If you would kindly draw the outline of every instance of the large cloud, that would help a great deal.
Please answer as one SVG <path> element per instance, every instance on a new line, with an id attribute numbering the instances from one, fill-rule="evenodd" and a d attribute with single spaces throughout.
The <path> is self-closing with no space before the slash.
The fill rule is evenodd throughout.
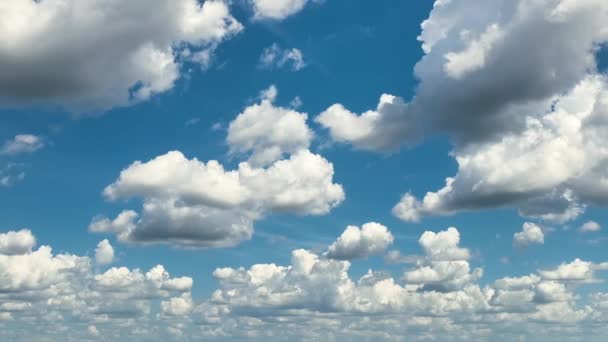
<path id="1" fill-rule="evenodd" d="M 606 134 L 607 99 L 605 78 L 597 74 L 595 54 L 599 46 L 608 40 L 608 3 L 598 0 L 577 2 L 566 0 L 513 1 L 500 0 L 486 1 L 482 4 L 476 1 L 449 1 L 437 0 L 428 19 L 423 22 L 420 38 L 425 55 L 415 67 L 415 73 L 420 82 L 411 102 L 389 95 L 383 95 L 376 110 L 357 115 L 336 103 L 315 119 L 328 129 L 334 140 L 351 143 L 356 148 L 385 151 L 397 149 L 400 145 L 416 143 L 421 136 L 441 132 L 448 133 L 456 146 L 452 154 L 459 165 L 458 175 L 447 179 L 446 186 L 438 191 L 428 193 L 422 201 L 407 193 L 395 210 L 396 215 L 406 220 L 415 221 L 426 215 L 444 215 L 466 210 L 504 206 L 516 206 L 524 216 L 562 222 L 573 219 L 583 211 L 586 203 L 606 205 L 605 190 L 596 180 L 605 178 L 606 155 L 600 137 Z"/>
<path id="2" fill-rule="evenodd" d="M 3 38 L 0 42 L 0 69 L 5 70 L 0 77 L 0 100 L 6 105 L 37 104 L 55 104 L 79 111 L 102 110 L 147 99 L 152 95 L 169 91 L 180 76 L 182 63 L 207 63 L 215 47 L 223 40 L 240 31 L 243 27 L 230 14 L 228 7 L 224 1 L 168 0 L 139 0 L 126 2 L 117 0 L 47 0 L 43 1 L 21 0 L 7 0 L 0 3 L 0 34 Z"/>
<path id="3" fill-rule="evenodd" d="M 154 322 L 168 324 L 164 319 L 164 315 L 187 314 L 186 310 L 177 310 L 180 299 L 189 298 L 193 280 L 188 277 L 171 277 L 162 265 L 158 265 L 145 272 L 124 267 L 113 268 L 96 273 L 92 267 L 92 261 L 89 257 L 70 254 L 54 254 L 50 246 L 42 246 L 34 250 L 35 239 L 29 230 L 11 231 L 0 235 L 2 241 L 10 240 L 20 248 L 0 249 L 0 322 L 2 340 L 40 340 L 65 338 L 66 331 L 75 338 L 85 339 L 86 327 L 93 325 L 98 334 L 103 331 L 108 338 L 134 337 L 134 329 L 148 329 L 147 324 Z"/>
<path id="4" fill-rule="evenodd" d="M 142 213 L 125 210 L 113 220 L 103 217 L 96 217 L 90 225 L 90 231 L 115 233 L 122 242 L 163 243 L 192 247 L 230 247 L 252 237 L 254 221 L 270 213 L 287 213 L 299 215 L 323 215 L 342 202 L 345 196 L 342 186 L 333 182 L 334 169 L 332 164 L 324 158 L 307 150 L 312 134 L 306 123 L 306 114 L 272 105 L 277 90 L 272 87 L 265 92 L 260 104 L 254 104 L 247 108 L 230 124 L 227 140 L 232 152 L 251 153 L 249 160 L 239 164 L 236 170 L 226 170 L 219 162 L 212 160 L 205 163 L 195 158 L 189 160 L 180 151 L 172 151 L 146 162 L 137 161 L 122 171 L 118 179 L 104 190 L 105 197 L 111 200 L 135 198 L 144 198 Z"/>
<path id="5" fill-rule="evenodd" d="M 149 243 L 169 243 L 197 247 L 222 247 L 233 246 L 251 237 L 253 230 L 253 221 L 270 212 L 292 213 L 302 215 L 321 215 L 327 213 L 344 199 L 344 193 L 341 186 L 332 182 L 334 166 L 322 157 L 304 149 L 287 159 L 278 161 L 267 168 L 255 168 L 246 162 L 240 163 L 237 170 L 227 171 L 216 161 L 204 163 L 195 159 L 188 159 L 178 151 L 169 152 L 145 163 L 136 162 L 122 172 L 117 181 L 106 188 L 104 194 L 111 199 L 139 197 L 144 198 L 143 212 L 139 214 L 126 210 L 113 221 L 103 218 L 96 218 L 89 228 L 97 232 L 115 232 L 121 241 Z"/>
<path id="6" fill-rule="evenodd" d="M 603 147 L 603 138 L 608 132 L 608 90 L 605 77 L 591 76 L 585 79 L 570 92 L 549 101 L 536 117 L 528 117 L 525 129 L 518 133 L 511 133 L 496 141 L 476 144 L 464 149 L 455 151 L 454 155 L 459 165 L 459 171 L 455 177 L 447 179 L 445 187 L 435 192 L 428 192 L 421 202 L 407 193 L 393 211 L 400 217 L 407 220 L 415 220 L 425 215 L 438 214 L 448 214 L 473 208 L 513 205 L 521 208 L 520 212 L 524 215 L 559 222 L 570 220 L 577 217 L 585 208 L 578 201 L 590 202 L 601 205 L 608 203 L 602 179 L 606 178 L 605 167 L 608 162 L 608 155 Z"/>
<path id="7" fill-rule="evenodd" d="M 53 254 L 50 247 L 24 248 L 17 254 L 7 255 L 0 251 L 0 336 L 3 340 L 86 339 L 136 340 L 157 339 L 176 339 L 183 335 L 201 339 L 225 339 L 276 340 L 290 339 L 333 340 L 397 340 L 405 336 L 414 341 L 427 340 L 431 337 L 444 341 L 486 340 L 535 340 L 540 331 L 548 339 L 602 341 L 606 333 L 602 328 L 608 321 L 608 294 L 578 289 L 586 284 L 601 282 L 600 272 L 608 270 L 608 263 L 597 263 L 578 259 L 529 274 L 510 276 L 480 283 L 481 269 L 470 267 L 471 252 L 460 245 L 460 234 L 455 227 L 444 231 L 423 233 L 419 240 L 423 255 L 400 277 L 383 270 L 370 270 L 358 279 L 353 278 L 349 261 L 335 260 L 305 249 L 293 250 L 290 264 L 254 264 L 249 267 L 217 268 L 213 273 L 220 286 L 205 300 L 192 297 L 193 280 L 188 277 L 172 277 L 160 264 L 146 271 L 117 267 L 95 271 L 90 258 L 71 254 Z"/>

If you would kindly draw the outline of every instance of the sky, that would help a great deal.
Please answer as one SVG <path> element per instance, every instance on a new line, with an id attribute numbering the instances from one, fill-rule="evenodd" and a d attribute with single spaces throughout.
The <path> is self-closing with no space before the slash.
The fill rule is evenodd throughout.
<path id="1" fill-rule="evenodd" d="M 608 235 L 608 150 L 604 141 L 608 133 L 608 3 L 601 0 L 437 0 L 433 1 L 221 0 L 7 0 L 0 2 L 0 300 L 0 341 L 309 341 L 604 341 L 608 319 Z"/>

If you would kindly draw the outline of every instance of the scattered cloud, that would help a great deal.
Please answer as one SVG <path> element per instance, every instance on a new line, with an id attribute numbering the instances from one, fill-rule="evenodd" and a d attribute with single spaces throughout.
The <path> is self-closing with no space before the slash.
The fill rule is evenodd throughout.
<path id="1" fill-rule="evenodd" d="M 359 258 L 365 258 L 371 255 L 376 255 L 384 253 L 389 246 L 393 243 L 394 237 L 386 227 L 380 224 L 373 222 L 364 224 L 361 228 L 354 226 L 348 226 L 338 239 L 328 247 L 326 256 L 333 259 L 344 260 L 351 260 Z"/>
<path id="2" fill-rule="evenodd" d="M 282 20 L 301 11 L 309 3 L 320 3 L 325 0 L 250 0 L 254 13 L 254 20 L 262 20 L 266 19 L 275 20 Z"/>
<path id="3" fill-rule="evenodd" d="M 580 232 L 586 233 L 589 232 L 595 232 L 600 231 L 602 227 L 601 226 L 600 224 L 594 221 L 589 221 L 585 223 L 579 228 Z"/>
<path id="4" fill-rule="evenodd" d="M 107 239 L 103 239 L 97 246 L 95 250 L 95 262 L 99 265 L 106 265 L 111 264 L 114 260 L 114 250 L 112 246 Z"/>
<path id="5" fill-rule="evenodd" d="M 533 223 L 529 222 L 525 222 L 522 227 L 522 231 L 514 234 L 513 239 L 513 243 L 515 247 L 522 248 L 527 247 L 534 244 L 544 244 L 544 234 L 541 228 L 537 225 Z"/>
<path id="6" fill-rule="evenodd" d="M 7 155 L 14 155 L 26 153 L 31 153 L 36 151 L 44 147 L 44 143 L 42 138 L 38 136 L 30 134 L 17 134 L 13 139 L 6 141 L 0 150 L 0 154 Z"/>
<path id="7" fill-rule="evenodd" d="M 286 49 L 282 49 L 276 42 L 269 47 L 264 49 L 260 57 L 259 64 L 261 68 L 274 69 L 279 69 L 284 67 L 288 67 L 294 71 L 298 71 L 302 69 L 306 66 L 302 52 L 298 48 Z"/>
<path id="8" fill-rule="evenodd" d="M 2 340 L 27 340 L 58 339 L 68 330 L 73 338 L 85 339 L 98 336 L 114 340 L 128 336 L 135 339 L 135 329 L 146 331 L 149 336 L 160 336 L 154 325 L 171 325 L 173 315 L 186 315 L 188 310 L 179 310 L 181 301 L 189 298 L 193 283 L 190 277 L 173 277 L 159 264 L 146 272 L 124 267 L 115 267 L 96 273 L 92 267 L 92 261 L 88 257 L 71 254 L 53 254 L 51 247 L 43 245 L 35 249 L 36 239 L 28 229 L 0 234 L 0 318 L 2 328 Z"/>

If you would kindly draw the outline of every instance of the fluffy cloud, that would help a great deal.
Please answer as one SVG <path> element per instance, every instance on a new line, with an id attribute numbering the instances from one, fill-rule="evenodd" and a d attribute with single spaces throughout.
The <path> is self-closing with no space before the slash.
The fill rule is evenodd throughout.
<path id="1" fill-rule="evenodd" d="M 11 231 L 1 235 L 4 247 L 7 239 L 20 242 L 18 248 L 0 250 L 0 316 L 10 320 L 6 323 L 1 323 L 3 340 L 38 340 L 37 334 L 54 339 L 60 338 L 54 334 L 62 334 L 69 330 L 73 336 L 80 334 L 101 335 L 105 326 L 111 328 L 103 335 L 111 339 L 113 335 L 132 336 L 134 327 L 142 327 L 151 322 L 161 323 L 163 317 L 157 317 L 155 307 L 165 302 L 174 303 L 172 314 L 181 316 L 186 313 L 179 301 L 190 296 L 192 285 L 192 279 L 188 277 L 173 277 L 160 265 L 154 267 L 147 272 L 124 267 L 112 268 L 100 273 L 95 273 L 92 267 L 92 260 L 87 257 L 69 254 L 53 254 L 51 247 L 44 245 L 32 251 L 35 239 L 29 231 L 22 230 L 18 232 Z M 131 322 L 124 326 L 125 321 Z"/>
<path id="2" fill-rule="evenodd" d="M 320 2 L 324 0 L 250 0 L 254 11 L 254 19 L 260 20 L 265 19 L 282 20 L 300 11 L 310 2 Z"/>
<path id="3" fill-rule="evenodd" d="M 608 107 L 606 81 L 597 71 L 595 54 L 599 45 L 608 41 L 608 4 L 598 0 L 585 1 L 575 5 L 568 0 L 511 1 L 499 0 L 487 1 L 480 5 L 475 1 L 449 1 L 437 0 L 429 18 L 422 23 L 422 31 L 419 37 L 425 54 L 415 67 L 415 74 L 420 81 L 413 99 L 409 102 L 391 95 L 382 95 L 377 109 L 360 114 L 353 113 L 336 103 L 315 119 L 327 129 L 334 140 L 352 144 L 355 148 L 384 151 L 397 149 L 401 145 L 414 143 L 424 136 L 436 133 L 448 133 L 454 144 L 452 155 L 459 164 L 458 174 L 446 179 L 445 188 L 427 193 L 421 201 L 408 192 L 393 212 L 403 220 L 416 221 L 427 215 L 449 215 L 460 211 L 509 206 L 519 208 L 522 215 L 552 221 L 563 222 L 574 219 L 584 211 L 586 204 L 603 205 L 607 203 L 602 181 L 607 176 L 603 170 L 607 160 L 601 137 L 606 134 Z M 516 58 L 522 51 L 527 51 L 526 58 Z M 547 42 L 539 49 L 537 41 Z"/>
<path id="4" fill-rule="evenodd" d="M 315 118 L 316 122 L 329 129 L 331 136 L 335 141 L 351 143 L 355 148 L 374 151 L 395 150 L 402 143 L 396 138 L 406 134 L 411 137 L 411 144 L 418 139 L 418 128 L 413 121 L 403 120 L 402 116 L 409 106 L 401 98 L 386 94 L 382 94 L 377 109 L 368 111 L 360 115 L 351 112 L 340 104 L 334 104 Z"/>
<path id="5" fill-rule="evenodd" d="M 529 246 L 533 244 L 544 244 L 544 234 L 541 228 L 537 225 L 529 222 L 525 222 L 522 227 L 522 231 L 514 234 L 513 238 L 513 242 L 514 246 L 522 248 Z"/>
<path id="6" fill-rule="evenodd" d="M 275 106 L 274 102 L 278 91 L 274 85 L 262 92 L 262 98 L 260 103 L 249 106 L 229 124 L 227 140 L 231 153 L 251 153 L 249 160 L 250 164 L 257 165 L 266 165 L 282 158 L 284 155 L 294 153 L 300 150 L 308 148 L 313 137 L 313 131 L 306 125 L 307 114 L 298 112 L 292 109 Z"/>
<path id="7" fill-rule="evenodd" d="M 394 213 L 404 220 L 415 221 L 426 215 L 447 215 L 465 210 L 509 205 L 519 207 L 521 215 L 557 222 L 563 222 L 574 219 L 584 211 L 585 202 L 601 205 L 608 204 L 602 180 L 606 177 L 603 167 L 608 160 L 608 155 L 602 145 L 602 136 L 608 133 L 608 90 L 605 77 L 600 76 L 589 76 L 565 95 L 556 97 L 540 108 L 538 117 L 528 117 L 525 129 L 517 133 L 509 133 L 499 140 L 472 145 L 465 149 L 453 152 L 459 167 L 457 176 L 446 179 L 445 187 L 435 192 L 428 192 L 421 201 L 407 193 L 394 209 Z"/>
<path id="8" fill-rule="evenodd" d="M 393 243 L 394 239 L 388 228 L 378 223 L 371 222 L 364 224 L 361 228 L 354 226 L 348 226 L 338 239 L 328 247 L 327 257 L 342 260 L 350 260 L 358 258 L 364 258 L 370 256 L 384 253 L 389 246 Z"/>
<path id="9" fill-rule="evenodd" d="M 400 280 L 387 271 L 370 270 L 357 280 L 350 277 L 350 262 L 333 259 L 302 249 L 293 250 L 289 265 L 255 264 L 247 268 L 217 268 L 212 274 L 220 284 L 210 297 L 201 301 L 192 297 L 193 280 L 188 277 L 172 277 L 160 264 L 147 271 L 118 267 L 95 272 L 88 257 L 66 254 L 54 254 L 48 245 L 11 255 L 0 254 L 0 336 L 7 340 L 58 339 L 66 334 L 75 338 L 86 339 L 99 336 L 108 339 L 174 338 L 181 335 L 207 339 L 269 339 L 296 337 L 349 340 L 396 339 L 406 335 L 415 340 L 424 340 L 430 336 L 448 341 L 473 340 L 528 340 L 542 331 L 544 336 L 562 339 L 586 337 L 589 341 L 600 341 L 604 335 L 599 327 L 608 322 L 608 294 L 591 292 L 588 302 L 576 289 L 584 284 L 600 281 L 599 271 L 608 270 L 608 263 L 593 263 L 577 259 L 537 273 L 501 278 L 482 286 L 478 283 L 482 270 L 469 265 L 470 252 L 460 245 L 460 235 L 457 229 L 451 228 L 444 231 L 423 233 L 419 241 L 423 253 Z"/>
<path id="10" fill-rule="evenodd" d="M 275 106 L 271 102 L 276 95 L 276 88 L 272 87 L 265 91 L 260 104 L 255 104 L 245 109 L 229 126 L 227 140 L 232 152 L 250 153 L 249 161 L 239 163 L 236 170 L 226 170 L 219 162 L 212 160 L 205 163 L 195 158 L 189 160 L 180 151 L 172 151 L 146 162 L 137 161 L 122 171 L 118 179 L 104 190 L 105 197 L 111 200 L 138 198 L 144 198 L 142 212 L 126 210 L 112 220 L 105 217 L 95 217 L 89 228 L 95 232 L 115 233 L 120 241 L 148 244 L 161 243 L 190 247 L 230 247 L 252 237 L 254 221 L 270 213 L 289 213 L 299 215 L 323 215 L 342 202 L 345 196 L 341 185 L 333 183 L 334 167 L 329 161 L 307 149 L 313 134 L 306 124 L 306 114 Z"/>
<path id="11" fill-rule="evenodd" d="M 560 281 L 571 281 L 592 282 L 596 281 L 595 274 L 596 271 L 608 270 L 608 263 L 603 263 L 597 264 L 590 262 L 583 261 L 579 259 L 576 259 L 569 263 L 563 263 L 553 270 L 541 270 L 539 273 L 544 279 Z"/>
<path id="12" fill-rule="evenodd" d="M 114 250 L 112 246 L 107 239 L 103 239 L 97 246 L 95 250 L 95 260 L 98 265 L 106 265 L 111 264 L 114 260 Z"/>
<path id="13" fill-rule="evenodd" d="M 25 0 L 8 0 L 0 4 L 0 22 L 6 23 L 0 29 L 0 35 L 5 38 L 0 43 L 1 69 L 5 70 L 0 77 L 0 99 L 4 105 L 43 104 L 60 105 L 76 111 L 102 110 L 145 100 L 156 94 L 170 90 L 180 76 L 183 63 L 208 63 L 215 47 L 224 40 L 240 31 L 243 27 L 231 16 L 227 4 L 222 1 L 169 0 L 131 1 L 127 4 L 123 1 L 77 0 L 62 1 L 58 0 L 35 1 Z M 45 44 L 36 43 L 44 40 Z"/>
<path id="14" fill-rule="evenodd" d="M 601 225 L 598 223 L 594 221 L 588 221 L 581 226 L 579 230 L 582 232 L 596 232 L 601 230 Z"/>
<path id="15" fill-rule="evenodd" d="M 36 244 L 36 240 L 30 230 L 26 229 L 24 229 L 17 231 L 10 231 L 6 233 L 0 233 L 0 254 L 7 255 L 13 255 L 24 254 L 30 251 Z"/>
<path id="16" fill-rule="evenodd" d="M 298 71 L 306 66 L 302 53 L 298 48 L 286 49 L 282 49 L 278 44 L 274 43 L 269 47 L 264 49 L 260 57 L 259 65 L 263 68 L 281 68 L 288 65 L 294 71 Z"/>
<path id="17" fill-rule="evenodd" d="M 306 250 L 293 250 L 290 265 L 256 264 L 248 268 L 218 268 L 213 272 L 220 285 L 208 302 L 201 303 L 192 311 L 199 319 L 203 333 L 211 336 L 273 338 L 280 332 L 281 336 L 306 336 L 310 338 L 338 338 L 352 340 L 364 340 L 374 336 L 383 339 L 398 339 L 406 334 L 416 340 L 423 340 L 430 336 L 451 342 L 455 332 L 465 340 L 493 340 L 528 339 L 541 329 L 546 335 L 581 337 L 577 329 L 567 332 L 561 329 L 563 323 L 576 324 L 602 321 L 601 299 L 597 301 L 596 309 L 586 305 L 577 304 L 578 295 L 574 292 L 573 279 L 594 279 L 593 275 L 585 272 L 590 269 L 605 269 L 603 265 L 579 261 L 559 266 L 557 270 L 541 271 L 537 274 L 502 278 L 482 288 L 477 282 L 481 276 L 481 269 L 472 269 L 469 264 L 470 252 L 461 246 L 458 229 L 451 228 L 441 232 L 424 232 L 419 241 L 424 253 L 418 260 L 418 264 L 405 273 L 402 281 L 397 280 L 387 272 L 370 270 L 357 281 L 349 276 L 350 263 L 325 257 Z M 601 331 L 585 332 L 593 336 L 601 336 Z M 570 268 L 578 268 L 581 264 L 585 270 L 573 272 Z M 420 329 L 431 331 L 430 335 L 422 334 Z"/>
<path id="18" fill-rule="evenodd" d="M 29 134 L 17 134 L 13 139 L 6 141 L 0 150 L 0 154 L 10 155 L 14 155 L 24 153 L 29 153 L 34 152 L 40 149 L 44 146 L 44 143 L 40 137 L 35 135 Z"/>

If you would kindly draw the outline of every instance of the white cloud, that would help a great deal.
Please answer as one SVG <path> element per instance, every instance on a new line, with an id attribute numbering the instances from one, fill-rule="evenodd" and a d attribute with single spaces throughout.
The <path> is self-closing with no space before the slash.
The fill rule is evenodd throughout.
<path id="1" fill-rule="evenodd" d="M 99 336 L 99 332 L 95 325 L 89 325 L 87 328 L 87 332 L 92 336 Z"/>
<path id="2" fill-rule="evenodd" d="M 21 170 L 24 165 L 10 162 L 6 167 L 0 169 L 0 186 L 5 187 L 9 187 L 13 185 L 18 182 L 22 181 L 25 177 L 25 172 Z"/>
<path id="3" fill-rule="evenodd" d="M 550 270 L 543 270 L 539 271 L 540 275 L 545 279 L 549 280 L 564 281 L 576 281 L 591 282 L 595 281 L 595 272 L 599 270 L 608 270 L 608 263 L 603 263 L 597 264 L 577 259 L 569 263 L 561 263 L 556 269 Z"/>
<path id="4" fill-rule="evenodd" d="M 114 340 L 116 335 L 132 337 L 133 329 L 147 329 L 146 324 L 166 325 L 164 316 L 157 316 L 158 310 L 154 307 L 162 306 L 162 302 L 178 303 L 180 299 L 189 298 L 192 287 L 192 279 L 188 277 L 173 277 L 160 265 L 154 267 L 147 272 L 124 267 L 112 268 L 103 273 L 95 273 L 92 267 L 93 260 L 87 257 L 70 254 L 53 254 L 51 247 L 44 245 L 32 251 L 35 239 L 29 231 L 10 231 L 1 237 L 24 235 L 28 246 L 7 254 L 3 251 L 0 255 L 0 316 L 12 320 L 8 325 L 2 325 L 2 339 L 31 340 L 48 339 L 59 340 L 66 333 L 75 338 L 88 339 L 86 335 L 107 337 Z M 183 315 L 187 312 L 177 303 L 173 315 Z M 155 336 L 154 332 L 150 329 L 149 336 Z M 101 325 L 109 329 L 98 329 Z"/>
<path id="5" fill-rule="evenodd" d="M 588 221 L 581 226 L 579 230 L 582 232 L 596 232 L 601 230 L 601 225 L 598 223 L 594 221 Z"/>
<path id="6" fill-rule="evenodd" d="M 535 244 L 544 244 L 544 234 L 541 228 L 537 225 L 533 223 L 529 222 L 525 222 L 522 227 L 522 231 L 514 234 L 513 238 L 513 242 L 514 246 L 522 248 Z"/>
<path id="7" fill-rule="evenodd" d="M 547 336 L 580 338 L 579 324 L 573 331 L 563 331 L 561 323 L 576 324 L 580 322 L 604 322 L 608 317 L 600 320 L 602 298 L 600 293 L 594 309 L 584 304 L 578 304 L 579 296 L 570 285 L 572 276 L 547 278 L 546 271 L 519 277 L 505 277 L 483 287 L 477 283 L 482 273 L 481 269 L 472 270 L 467 260 L 470 256 L 468 250 L 459 246 L 459 234 L 455 227 L 442 232 L 424 232 L 419 241 L 426 255 L 419 258 L 418 264 L 404 274 L 403 282 L 394 279 L 388 272 L 370 270 L 357 281 L 349 277 L 350 262 L 325 258 L 310 251 L 300 249 L 292 252 L 291 263 L 285 266 L 274 264 L 255 264 L 248 268 L 217 268 L 213 274 L 220 284 L 208 302 L 200 303 L 192 313 L 200 318 L 203 333 L 211 336 L 272 338 L 276 336 L 305 336 L 312 339 L 330 336 L 345 340 L 364 340 L 376 337 L 384 340 L 397 339 L 407 334 L 417 341 L 430 338 L 451 341 L 455 333 L 464 340 L 527 340 L 541 331 Z M 587 263 L 592 268 L 603 269 L 602 264 Z M 588 330 L 587 334 L 601 337 L 601 332 Z M 594 278 L 586 274 L 583 279 Z M 425 335 L 420 329 L 431 332 Z"/>
<path id="8" fill-rule="evenodd" d="M 273 105 L 278 91 L 275 86 L 271 86 L 262 93 L 261 102 L 245 108 L 229 125 L 227 140 L 231 153 L 250 153 L 249 162 L 253 165 L 267 165 L 289 154 L 308 148 L 313 137 L 313 131 L 306 125 L 307 114 L 290 109 Z"/>
<path id="9" fill-rule="evenodd" d="M 195 159 L 188 159 L 177 151 L 170 152 L 145 163 L 137 162 L 121 172 L 119 179 L 104 190 L 104 194 L 111 199 L 141 197 L 145 199 L 142 213 L 124 211 L 114 222 L 104 218 L 95 218 L 90 227 L 91 231 L 116 233 L 122 242 L 165 243 L 196 247 L 223 247 L 232 246 L 250 238 L 253 232 L 253 221 L 271 212 L 292 213 L 302 215 L 324 215 L 344 200 L 344 192 L 340 185 L 333 183 L 333 166 L 325 159 L 306 150 L 301 150 L 287 159 L 277 161 L 267 168 L 256 168 L 243 161 L 237 170 L 227 171 L 216 161 L 211 161 L 206 164 Z"/>
<path id="10" fill-rule="evenodd" d="M 436 192 L 428 192 L 421 201 L 407 193 L 393 211 L 403 220 L 416 220 L 427 215 L 447 215 L 466 210 L 509 205 L 519 207 L 522 215 L 561 223 L 575 218 L 584 212 L 586 202 L 602 205 L 608 202 L 602 191 L 604 174 L 601 167 L 608 161 L 608 155 L 602 145 L 602 135 L 608 133 L 608 92 L 605 78 L 598 76 L 591 76 L 583 81 L 569 93 L 547 102 L 545 109 L 539 108 L 540 117 L 528 117 L 526 129 L 518 133 L 511 133 L 496 141 L 470 146 L 464 150 L 456 150 L 454 155 L 459 165 L 458 175 L 446 180 L 446 186 Z"/>
<path id="11" fill-rule="evenodd" d="M 406 134 L 412 137 L 412 143 L 416 141 L 418 128 L 414 121 L 403 120 L 402 117 L 408 106 L 401 98 L 386 94 L 383 94 L 376 109 L 367 111 L 360 115 L 351 112 L 340 104 L 334 104 L 316 117 L 314 120 L 329 130 L 331 136 L 335 141 L 351 143 L 356 148 L 366 150 L 395 150 L 401 143 L 395 143 L 396 137 Z"/>
<path id="12" fill-rule="evenodd" d="M 576 218 L 590 205 L 604 205 L 608 202 L 603 180 L 608 177 L 604 171 L 608 158 L 602 145 L 602 138 L 607 132 L 606 116 L 608 105 L 605 77 L 597 73 L 596 51 L 598 46 L 608 42 L 608 3 L 600 0 L 585 1 L 575 6 L 568 1 L 551 0 L 527 1 L 453 1 L 437 0 L 428 19 L 423 22 L 419 39 L 425 54 L 415 67 L 415 75 L 420 81 L 414 96 L 409 102 L 391 95 L 383 95 L 377 110 L 355 115 L 340 104 L 334 104 L 315 119 L 328 130 L 334 141 L 351 143 L 355 148 L 380 151 L 394 151 L 404 144 L 410 145 L 431 134 L 446 133 L 454 144 L 453 156 L 459 165 L 458 175 L 447 178 L 445 187 L 435 192 L 428 192 L 420 201 L 412 194 L 406 194 L 393 212 L 403 220 L 416 221 L 428 215 L 448 215 L 467 210 L 502 207 L 516 207 L 524 216 L 562 223 Z M 539 41 L 548 42 L 541 48 L 537 47 Z M 521 51 L 527 51 L 526 58 L 520 58 Z"/>
<path id="13" fill-rule="evenodd" d="M 136 161 L 122 171 L 116 181 L 105 188 L 103 194 L 109 200 L 143 198 L 143 209 L 139 212 L 125 210 L 113 220 L 102 216 L 94 218 L 89 227 L 89 231 L 115 233 L 119 241 L 146 244 L 169 244 L 177 246 L 198 248 L 219 247 L 231 247 L 251 238 L 254 222 L 272 213 L 286 213 L 300 215 L 325 215 L 343 201 L 345 196 L 342 186 L 333 182 L 334 171 L 333 164 L 308 149 L 313 133 L 306 124 L 307 115 L 293 110 L 274 106 L 273 101 L 277 95 L 277 88 L 272 86 L 262 92 L 260 103 L 249 106 L 229 124 L 227 140 L 231 153 L 250 154 L 249 159 L 233 170 L 227 170 L 217 161 L 211 160 L 206 163 L 195 158 L 189 160 L 180 151 L 172 151 L 146 162 Z"/>
<path id="14" fill-rule="evenodd" d="M 394 238 L 390 231 L 384 226 L 377 223 L 371 222 L 364 224 L 361 228 L 354 226 L 348 226 L 338 239 L 329 246 L 326 255 L 330 258 L 342 260 L 350 260 L 358 258 L 365 258 L 371 255 L 383 254 L 389 246 L 393 243 Z"/>
<path id="15" fill-rule="evenodd" d="M 24 153 L 31 153 L 36 151 L 42 148 L 44 144 L 43 140 L 38 136 L 30 134 L 17 134 L 13 139 L 6 141 L 0 150 L 0 154 L 10 155 L 14 155 Z"/>
<path id="16" fill-rule="evenodd" d="M 242 25 L 233 18 L 226 3 L 222 1 L 206 1 L 201 3 L 195 0 L 114 1 L 86 0 L 48 0 L 44 1 L 8 0 L 0 4 L 0 22 L 6 23 L 0 29 L 0 35 L 5 38 L 0 42 L 1 69 L 5 70 L 0 77 L 0 99 L 4 105 L 44 104 L 59 105 L 75 111 L 103 110 L 118 106 L 123 106 L 147 99 L 154 95 L 171 90 L 180 76 L 183 63 L 199 63 L 202 55 L 209 55 L 219 43 L 242 30 Z M 44 39 L 45 44 L 37 44 Z"/>
<path id="17" fill-rule="evenodd" d="M 260 20 L 265 19 L 282 20 L 300 11 L 310 2 L 321 2 L 321 0 L 250 0 L 254 11 L 254 19 Z"/>
<path id="18" fill-rule="evenodd" d="M 106 265 L 111 264 L 114 260 L 114 250 L 112 246 L 107 239 L 103 239 L 97 246 L 95 250 L 95 260 L 98 265 Z"/>
<path id="19" fill-rule="evenodd" d="M 17 231 L 11 231 L 4 233 L 0 233 L 0 255 L 13 255 L 24 254 L 30 251 L 36 244 L 36 240 L 35 238 L 29 229 L 24 229 Z"/>
<path id="20" fill-rule="evenodd" d="M 298 71 L 302 69 L 306 66 L 302 52 L 298 48 L 286 49 L 282 49 L 276 42 L 269 47 L 263 50 L 259 61 L 260 67 L 265 68 L 277 68 L 277 69 L 288 66 L 294 71 Z"/>

